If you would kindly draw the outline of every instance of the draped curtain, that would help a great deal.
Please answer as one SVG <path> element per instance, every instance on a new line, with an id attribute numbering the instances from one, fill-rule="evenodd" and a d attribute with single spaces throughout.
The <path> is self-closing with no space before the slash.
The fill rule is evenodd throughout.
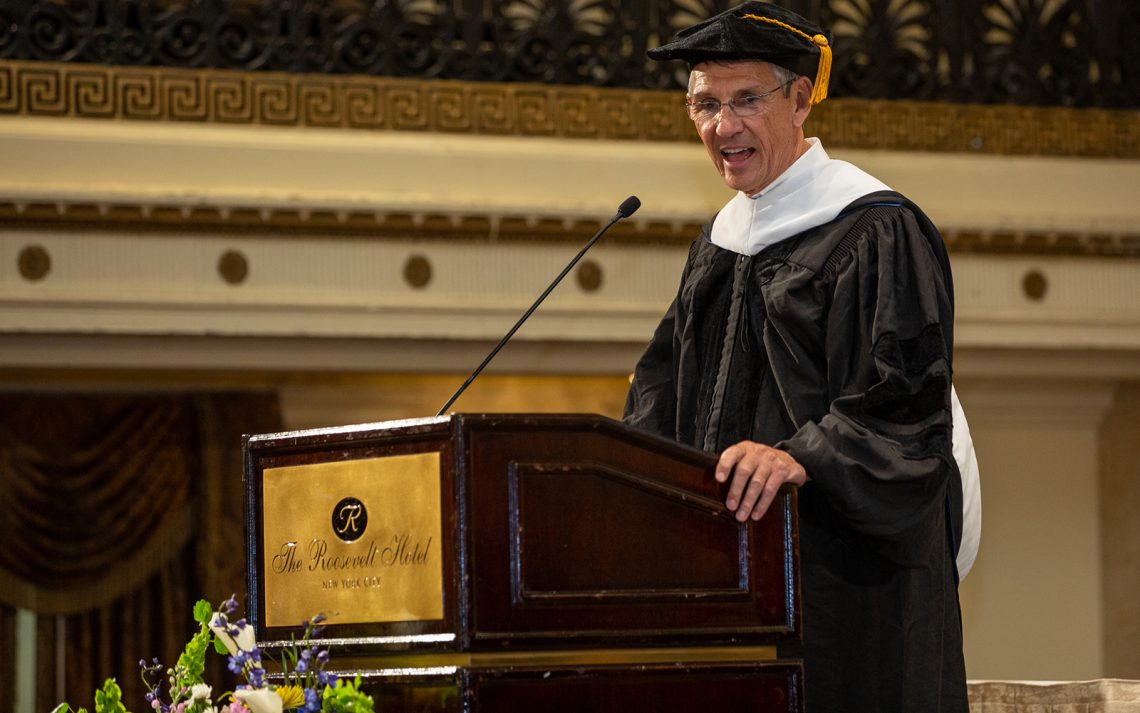
<path id="1" fill-rule="evenodd" d="M 234 593 L 245 596 L 245 570 L 242 507 L 241 434 L 280 430 L 279 408 L 273 394 L 236 392 L 214 394 L 116 395 L 8 394 L 0 396 L 0 543 L 0 709 L 14 706 L 14 609 L 29 609 L 37 615 L 36 664 L 36 710 L 50 710 L 60 699 L 91 708 L 93 691 L 108 677 L 118 678 L 128 710 L 145 708 L 137 660 L 157 656 L 169 666 L 196 627 L 189 611 L 198 597 L 216 603 Z M 209 657 L 216 679 L 230 681 L 220 657 Z"/>

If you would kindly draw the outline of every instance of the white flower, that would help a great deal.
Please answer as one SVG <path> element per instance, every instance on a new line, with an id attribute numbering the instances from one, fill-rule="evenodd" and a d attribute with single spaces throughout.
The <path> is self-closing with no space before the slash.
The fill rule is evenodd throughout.
<path id="1" fill-rule="evenodd" d="M 256 647 L 255 633 L 252 627 L 248 625 L 240 626 L 236 639 L 227 632 L 230 625 L 224 615 L 216 612 L 209 623 L 209 628 L 224 645 L 231 655 L 235 655 L 240 651 L 250 651 Z"/>
<path id="2" fill-rule="evenodd" d="M 251 713 L 282 713 L 282 700 L 277 692 L 269 689 L 251 689 L 247 688 L 234 691 L 233 696 L 239 700 L 250 709 Z"/>
<path id="3" fill-rule="evenodd" d="M 210 685 L 203 683 L 192 685 L 190 693 L 190 702 L 205 701 L 209 701 L 212 694 L 212 689 Z"/>

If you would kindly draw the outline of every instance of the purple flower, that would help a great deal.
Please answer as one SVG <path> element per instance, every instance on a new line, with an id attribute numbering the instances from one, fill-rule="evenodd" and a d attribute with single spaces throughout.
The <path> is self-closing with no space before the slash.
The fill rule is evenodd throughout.
<path id="1" fill-rule="evenodd" d="M 261 654 L 260 649 L 256 648 L 249 651 L 239 651 L 229 657 L 227 667 L 232 673 L 239 674 L 244 673 L 249 670 L 251 676 L 253 671 L 261 669 Z"/>
<path id="2" fill-rule="evenodd" d="M 304 688 L 305 700 L 305 704 L 303 710 L 306 713 L 319 713 L 321 706 L 320 697 L 315 688 Z"/>

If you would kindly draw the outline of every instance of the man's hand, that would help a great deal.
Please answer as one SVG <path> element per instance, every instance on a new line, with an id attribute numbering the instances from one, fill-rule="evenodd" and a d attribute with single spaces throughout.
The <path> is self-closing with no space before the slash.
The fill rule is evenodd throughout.
<path id="1" fill-rule="evenodd" d="M 803 467 L 787 452 L 750 441 L 742 441 L 724 450 L 715 469 L 715 479 L 722 484 L 732 478 L 726 501 L 727 508 L 735 511 L 736 519 L 742 523 L 750 517 L 754 520 L 759 520 L 771 505 L 781 485 L 791 483 L 799 486 L 806 483 L 807 475 Z"/>

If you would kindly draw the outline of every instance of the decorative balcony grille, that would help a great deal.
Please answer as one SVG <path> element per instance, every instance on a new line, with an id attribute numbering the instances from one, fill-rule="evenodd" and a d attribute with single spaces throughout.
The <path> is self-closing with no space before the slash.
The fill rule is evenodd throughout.
<path id="1" fill-rule="evenodd" d="M 686 68 L 646 61 L 645 50 L 669 39 L 677 30 L 736 3 L 715 0 L 275 0 L 0 0 L 0 58 L 105 64 L 234 69 L 300 73 L 354 74 L 497 82 L 528 82 L 635 88 L 683 88 Z M 1134 108 L 1140 104 L 1140 3 L 1135 0 L 787 0 L 784 4 L 832 29 L 836 54 L 831 96 L 1077 107 Z"/>

